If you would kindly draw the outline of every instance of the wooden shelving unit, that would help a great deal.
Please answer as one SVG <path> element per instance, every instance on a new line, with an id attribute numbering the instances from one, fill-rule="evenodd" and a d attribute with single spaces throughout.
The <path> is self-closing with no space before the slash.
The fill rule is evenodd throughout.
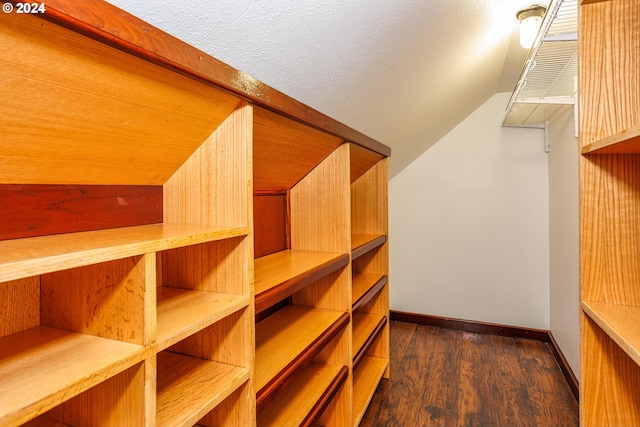
<path id="1" fill-rule="evenodd" d="M 0 129 L 4 150 L 0 158 L 0 191 L 18 215 L 0 225 L 0 283 L 0 425 L 138 427 L 145 426 L 261 426 L 286 424 L 336 426 L 355 425 L 382 376 L 388 374 L 388 318 L 386 160 L 389 148 L 254 80 L 250 89 L 237 79 L 241 73 L 101 0 L 78 2 L 50 0 L 44 15 L 3 15 L 0 45 L 13 47 L 0 64 L 10 84 L 0 87 Z"/>
<path id="2" fill-rule="evenodd" d="M 388 246 L 387 237 L 388 231 L 387 196 L 387 167 L 386 158 L 354 145 L 350 145 L 351 240 L 352 274 L 352 313 L 353 329 L 352 340 L 353 398 L 352 425 L 357 426 L 360 422 L 380 380 L 384 377 L 389 377 L 389 334 L 388 315 L 389 311 L 388 288 Z"/>
<path id="3" fill-rule="evenodd" d="M 581 164 L 580 170 L 581 218 L 581 377 L 580 386 L 581 425 L 588 427 L 640 425 L 640 335 L 637 330 L 640 325 L 640 256 L 638 250 L 640 243 L 640 163 L 638 138 L 640 125 L 638 70 L 640 66 L 637 41 L 640 37 L 640 4 L 632 0 L 617 0 L 604 2 L 583 2 L 580 7 L 579 71 Z"/>

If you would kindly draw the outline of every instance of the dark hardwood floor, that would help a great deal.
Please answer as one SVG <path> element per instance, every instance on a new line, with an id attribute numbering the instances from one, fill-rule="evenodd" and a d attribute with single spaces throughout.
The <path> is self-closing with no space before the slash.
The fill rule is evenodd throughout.
<path id="1" fill-rule="evenodd" d="M 418 427 L 429 426 L 452 427 L 570 427 L 579 425 L 578 404 L 554 359 L 548 343 L 527 339 L 502 337 L 393 321 L 391 325 L 391 380 L 382 380 L 362 421 L 361 427 Z"/>

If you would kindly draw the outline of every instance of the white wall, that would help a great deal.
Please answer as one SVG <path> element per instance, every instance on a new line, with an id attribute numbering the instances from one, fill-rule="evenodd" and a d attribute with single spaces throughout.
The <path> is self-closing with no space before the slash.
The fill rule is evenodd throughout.
<path id="1" fill-rule="evenodd" d="M 550 192 L 549 206 L 550 228 L 550 329 L 575 375 L 579 378 L 579 271 L 579 240 L 578 151 L 578 144 L 574 134 L 574 122 L 573 113 L 569 112 L 552 122 L 549 128 L 550 134 L 549 172 Z"/>
<path id="2" fill-rule="evenodd" d="M 549 330 L 549 231 L 547 155 L 543 149 L 544 133 L 541 129 L 502 128 L 501 123 L 510 94 L 500 93 L 491 98 L 448 134 L 389 182 L 391 310 L 394 310 Z"/>

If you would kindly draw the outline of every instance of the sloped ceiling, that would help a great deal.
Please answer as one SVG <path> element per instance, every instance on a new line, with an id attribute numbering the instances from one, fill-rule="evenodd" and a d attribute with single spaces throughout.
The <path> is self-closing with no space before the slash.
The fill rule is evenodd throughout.
<path id="1" fill-rule="evenodd" d="M 518 45 L 516 11 L 531 4 L 532 0 L 181 0 L 110 0 L 110 2 L 302 102 L 391 147 L 390 176 L 397 174 L 495 93 L 513 91 L 528 52 Z M 546 6 L 549 1 L 535 1 Z"/>

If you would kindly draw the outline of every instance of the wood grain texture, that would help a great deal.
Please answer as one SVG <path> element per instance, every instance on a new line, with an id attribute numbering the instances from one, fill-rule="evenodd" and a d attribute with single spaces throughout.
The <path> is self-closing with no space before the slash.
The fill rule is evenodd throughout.
<path id="1" fill-rule="evenodd" d="M 144 330 L 147 323 L 145 317 L 145 301 L 155 301 L 155 284 L 146 282 L 148 275 L 147 268 L 154 268 L 145 261 L 151 255 L 135 257 L 51 273 L 41 277 L 41 325 L 142 345 L 148 345 L 151 338 L 149 332 Z M 153 270 L 151 278 L 156 274 Z"/>
<path id="2" fill-rule="evenodd" d="M 162 287 L 158 288 L 157 305 L 158 329 L 157 347 L 158 351 L 162 350 L 195 333 L 209 326 L 227 316 L 249 305 L 250 301 L 247 296 L 188 290 L 173 288 Z"/>
<path id="3" fill-rule="evenodd" d="M 353 183 L 385 156 L 379 153 L 354 144 L 350 144 L 350 182 Z"/>
<path id="4" fill-rule="evenodd" d="M 634 306 L 625 306 L 583 301 L 581 307 L 584 313 L 613 341 L 636 363 L 640 365 L 640 307 Z"/>
<path id="5" fill-rule="evenodd" d="M 581 151 L 582 154 L 613 154 L 636 153 L 640 153 L 640 126 L 637 125 L 633 127 L 595 141 L 583 147 Z"/>
<path id="6" fill-rule="evenodd" d="M 388 159 L 384 158 L 377 162 L 364 174 L 351 184 L 351 230 L 353 234 L 377 234 L 384 235 L 388 234 Z"/>
<path id="7" fill-rule="evenodd" d="M 180 355 L 168 352 L 160 352 L 158 356 L 158 377 L 157 426 L 193 425 L 220 403 L 249 379 L 249 369 L 231 366 L 205 360 Z"/>
<path id="8" fill-rule="evenodd" d="M 353 289 L 353 301 L 352 310 L 355 311 L 368 303 L 387 283 L 387 277 L 383 275 L 367 273 L 354 274 L 352 283 Z"/>
<path id="9" fill-rule="evenodd" d="M 5 81 L 0 93 L 0 108 L 4 113 L 0 121 L 4 144 L 0 162 L 0 183 L 58 184 L 111 184 L 162 185 L 240 102 L 237 98 L 219 90 L 130 55 L 33 16 L 5 13 L 1 18 L 3 30 L 0 34 L 0 63 Z"/>
<path id="10" fill-rule="evenodd" d="M 353 398 L 352 425 L 356 426 L 360 425 L 361 421 L 379 383 L 388 365 L 388 360 L 372 357 L 364 357 L 353 374 Z"/>
<path id="11" fill-rule="evenodd" d="M 58 270 L 75 268 L 97 263 L 111 261 L 132 256 L 234 237 L 247 235 L 249 231 L 248 227 L 205 227 L 168 224 L 151 225 L 46 236 L 0 241 L 0 282 L 43 274 Z"/>
<path id="12" fill-rule="evenodd" d="M 149 351 L 139 345 L 44 327 L 36 327 L 2 338 L 0 345 L 0 376 L 4 379 L 0 384 L 0 423 L 7 425 L 19 425 L 57 405 L 140 362 L 146 357 L 150 356 Z M 15 356 L 30 353 L 28 358 Z"/>
<path id="13" fill-rule="evenodd" d="M 582 31 L 579 40 L 579 64 L 580 122 L 580 146 L 584 147 L 596 141 L 637 127 L 640 123 L 640 88 L 637 84 L 637 77 L 640 73 L 640 58 L 637 54 L 637 41 L 640 36 L 640 4 L 633 0 L 618 0 L 589 4 L 580 6 L 579 27 Z"/>
<path id="14" fill-rule="evenodd" d="M 638 250 L 640 242 L 640 225 L 637 219 L 640 214 L 640 156 L 626 154 L 582 157 L 581 162 L 581 268 L 581 296 L 583 300 L 636 306 L 640 305 L 640 290 L 637 285 L 640 278 L 640 258 Z"/>
<path id="15" fill-rule="evenodd" d="M 256 366 L 255 381 L 258 404 L 283 383 L 294 370 L 308 362 L 349 323 L 349 316 L 341 312 L 291 305 L 262 321 L 256 325 Z"/>
<path id="16" fill-rule="evenodd" d="M 366 253 L 371 251 L 376 248 L 384 244 L 387 240 L 386 235 L 370 234 L 352 234 L 352 246 L 351 253 L 352 259 L 358 258 Z"/>
<path id="17" fill-rule="evenodd" d="M 144 400 L 151 398 L 145 393 L 146 377 L 145 362 L 138 364 L 119 374 L 87 390 L 81 394 L 51 410 L 48 415 L 68 425 L 97 425 L 111 427 L 133 427 L 138 426 L 151 427 L 155 425 L 155 414 L 150 414 L 146 411 L 149 406 L 154 407 L 155 398 L 150 401 Z"/>
<path id="18" fill-rule="evenodd" d="M 391 321 L 391 361 L 393 365 L 393 380 L 380 383 L 362 420 L 360 427 L 387 427 L 404 425 L 477 427 L 492 426 L 549 426 L 578 427 L 578 405 L 555 362 L 547 343 L 534 340 L 505 337 Z"/>
<path id="19" fill-rule="evenodd" d="M 350 249 L 350 234 L 349 210 L 350 202 L 348 189 L 349 181 L 348 144 L 343 144 L 334 151 L 320 164 L 306 175 L 290 192 L 291 226 L 291 249 L 323 251 L 327 252 L 348 253 Z"/>
<path id="20" fill-rule="evenodd" d="M 254 190 L 253 205 L 253 210 L 254 226 L 253 230 L 254 240 L 254 256 L 257 258 L 290 248 L 289 211 L 289 205 L 287 192 L 263 193 L 256 193 Z"/>
<path id="21" fill-rule="evenodd" d="M 252 190 L 252 160 L 251 153 L 253 145 L 253 108 L 248 105 L 243 105 L 225 117 L 224 121 L 198 148 L 171 178 L 164 184 L 164 221 L 168 223 L 206 225 L 250 226 Z"/>
<path id="22" fill-rule="evenodd" d="M 353 313 L 353 350 L 354 354 L 353 359 L 353 368 L 355 369 L 369 351 L 370 348 L 373 348 L 376 341 L 387 324 L 388 320 L 387 317 L 361 313 Z M 372 356 L 376 356 L 374 353 Z"/>
<path id="23" fill-rule="evenodd" d="M 390 148 L 358 132 L 274 89 L 246 74 L 229 66 L 117 8 L 107 3 L 96 0 L 85 1 L 82 7 L 60 0 L 52 0 L 47 6 L 45 18 L 145 59 L 230 91 L 251 102 L 313 126 L 381 153 L 386 156 L 390 156 Z"/>
<path id="24" fill-rule="evenodd" d="M 40 325 L 40 278 L 37 276 L 3 283 L 0 283 L 0 337 L 5 336 Z"/>
<path id="25" fill-rule="evenodd" d="M 162 186 L 100 186 L 1 184 L 0 189 L 0 197 L 3 201 L 4 207 L 0 212 L 0 240 L 73 232 L 160 223 L 162 222 Z"/>
<path id="26" fill-rule="evenodd" d="M 279 427 L 287 425 L 296 426 L 311 426 L 315 425 L 323 411 L 348 377 L 348 368 L 344 366 L 312 363 L 295 374 L 295 379 L 288 383 L 284 390 L 258 413 L 257 424 L 262 427 Z"/>
<path id="27" fill-rule="evenodd" d="M 259 108 L 255 108 L 254 115 L 254 189 L 258 191 L 269 190 L 289 190 L 343 142 L 342 139 L 324 133 L 272 112 Z"/>
<path id="28" fill-rule="evenodd" d="M 628 356 L 598 325 L 583 314 L 581 318 L 581 343 L 582 347 L 581 360 L 581 381 L 580 385 L 581 413 L 580 425 L 584 427 L 603 427 L 629 425 L 640 425 L 640 391 L 637 386 L 640 380 L 640 368 L 637 363 Z"/>
<path id="29" fill-rule="evenodd" d="M 259 313 L 281 300 L 299 291 L 335 271 L 349 265 L 349 256 L 345 254 L 338 254 L 310 251 L 287 250 L 256 259 L 254 267 L 255 271 L 255 311 Z"/>

